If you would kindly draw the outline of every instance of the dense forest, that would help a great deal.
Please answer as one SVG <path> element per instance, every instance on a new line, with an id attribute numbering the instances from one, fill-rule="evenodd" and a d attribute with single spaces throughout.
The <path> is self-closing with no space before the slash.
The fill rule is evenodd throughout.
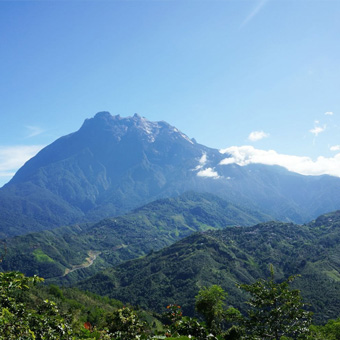
<path id="1" fill-rule="evenodd" d="M 301 226 L 289 223 L 271 222 L 262 223 L 251 227 L 242 227 L 238 226 L 192 234 L 168 247 L 150 253 L 146 256 L 128 261 L 100 272 L 78 284 L 78 288 L 114 298 L 158 312 L 168 303 L 180 303 L 185 314 L 193 317 L 195 296 L 202 287 L 217 284 L 229 293 L 229 302 L 243 313 L 245 309 L 243 302 L 247 295 L 241 290 L 237 289 L 235 284 L 250 284 L 261 278 L 266 278 L 270 274 L 268 267 L 271 262 L 275 266 L 277 280 L 285 280 L 291 275 L 302 274 L 293 283 L 294 288 L 299 289 L 305 301 L 311 305 L 315 321 L 321 324 L 338 316 L 340 308 L 340 281 L 339 244 L 340 212 L 335 212 L 320 217 L 309 224 Z"/>

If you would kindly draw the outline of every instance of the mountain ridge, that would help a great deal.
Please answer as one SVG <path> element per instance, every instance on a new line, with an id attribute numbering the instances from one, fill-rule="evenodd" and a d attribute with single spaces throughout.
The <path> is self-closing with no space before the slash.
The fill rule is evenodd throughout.
<path id="1" fill-rule="evenodd" d="M 220 162 L 227 157 L 216 150 L 197 143 L 176 128 L 165 122 L 151 122 L 139 115 L 123 118 L 118 115 L 114 116 L 107 112 L 100 112 L 83 123 L 79 130 L 68 135 L 61 137 L 46 147 L 19 169 L 10 182 L 0 189 L 0 238 L 77 223 L 94 222 L 107 217 L 117 216 L 157 199 L 179 195 L 187 191 L 210 192 L 241 206 L 247 206 L 282 221 L 306 222 L 326 212 L 340 208 L 340 178 L 323 176 L 309 177 L 290 172 L 286 169 L 258 164 L 254 164 L 242 167 L 235 164 L 224 165 Z"/>

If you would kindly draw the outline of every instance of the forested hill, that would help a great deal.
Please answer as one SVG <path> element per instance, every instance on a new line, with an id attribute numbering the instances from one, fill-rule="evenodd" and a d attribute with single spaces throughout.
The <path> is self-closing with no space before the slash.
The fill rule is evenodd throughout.
<path id="1" fill-rule="evenodd" d="M 340 314 L 340 233 L 340 211 L 319 217 L 316 221 L 303 226 L 286 223 L 268 222 L 249 227 L 234 227 L 221 230 L 194 234 L 166 248 L 140 259 L 130 261 L 115 268 L 108 269 L 81 283 L 79 287 L 150 309 L 161 311 L 168 303 L 177 303 L 183 306 L 185 313 L 193 314 L 192 308 L 195 295 L 201 287 L 216 284 L 220 285 L 229 293 L 228 302 L 243 311 L 245 298 L 240 290 L 236 287 L 236 283 L 252 283 L 257 279 L 269 276 L 269 264 L 273 264 L 277 279 L 282 279 L 294 274 L 302 274 L 295 282 L 296 287 L 300 288 L 306 301 L 311 303 L 317 321 L 335 318 Z"/>
<path id="2" fill-rule="evenodd" d="M 28 275 L 40 275 L 46 279 L 53 278 L 67 282 L 71 282 L 88 276 L 103 268 L 121 263 L 122 261 L 142 256 L 153 250 L 158 250 L 196 231 L 202 231 L 210 229 L 219 229 L 240 224 L 249 226 L 262 221 L 269 220 L 270 217 L 255 211 L 238 207 L 231 203 L 211 194 L 201 194 L 189 192 L 178 197 L 163 199 L 150 203 L 123 216 L 103 220 L 95 224 L 88 224 L 59 228 L 52 230 L 6 239 L 6 256 L 0 266 L 1 270 L 19 270 Z"/>

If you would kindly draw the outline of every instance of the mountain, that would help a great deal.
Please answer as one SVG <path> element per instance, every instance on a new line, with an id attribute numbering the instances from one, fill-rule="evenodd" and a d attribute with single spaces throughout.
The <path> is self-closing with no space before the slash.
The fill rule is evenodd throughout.
<path id="1" fill-rule="evenodd" d="M 188 191 L 205 192 L 213 193 L 239 206 L 245 206 L 283 221 L 306 222 L 325 212 L 338 209 L 340 205 L 340 178 L 328 176 L 302 176 L 279 167 L 262 165 L 251 165 L 243 167 L 233 164 L 224 165 L 220 162 L 227 157 L 217 150 L 199 144 L 166 122 L 151 122 L 136 114 L 131 117 L 124 118 L 100 111 L 94 118 L 87 119 L 78 131 L 60 138 L 42 150 L 22 167 L 18 171 L 10 182 L 0 189 L 0 238 L 72 224 L 97 221 L 104 218 L 119 215 L 157 199 L 176 196 Z"/>
<path id="2" fill-rule="evenodd" d="M 244 311 L 247 298 L 241 290 L 237 288 L 236 283 L 251 283 L 260 278 L 269 278 L 269 264 L 273 264 L 277 280 L 281 280 L 291 275 L 302 274 L 294 283 L 296 288 L 301 289 L 305 301 L 311 304 L 310 308 L 315 314 L 315 321 L 319 322 L 338 317 L 340 308 L 340 211 L 319 217 L 308 225 L 296 225 L 291 223 L 271 222 L 262 223 L 251 227 L 232 227 L 219 230 L 196 233 L 168 247 L 139 259 L 132 260 L 116 267 L 105 270 L 79 284 L 80 288 L 159 312 L 164 311 L 165 306 L 171 303 L 181 304 L 185 314 L 194 315 L 194 298 L 200 288 L 214 284 L 221 285 L 228 293 L 227 303 Z"/>
<path id="3" fill-rule="evenodd" d="M 246 209 L 238 207 L 212 194 L 202 194 L 189 192 L 177 197 L 157 200 L 120 217 L 106 219 L 94 224 L 87 224 L 57 228 L 53 230 L 19 236 L 4 240 L 5 248 L 5 255 L 0 267 L 1 271 L 18 270 L 30 276 L 38 275 L 59 283 L 67 283 L 87 277 L 102 269 L 115 265 L 127 260 L 145 255 L 151 251 L 158 250 L 172 243 L 197 231 L 223 228 L 240 224 L 249 226 L 262 221 L 268 220 L 268 216 Z"/>

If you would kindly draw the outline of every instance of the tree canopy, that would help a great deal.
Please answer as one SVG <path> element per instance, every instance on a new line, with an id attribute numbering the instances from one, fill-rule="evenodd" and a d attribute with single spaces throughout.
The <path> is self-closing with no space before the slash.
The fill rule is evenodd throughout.
<path id="1" fill-rule="evenodd" d="M 295 289 L 290 289 L 290 285 L 294 280 L 296 276 L 291 276 L 286 280 L 280 283 L 274 282 L 274 271 L 271 265 L 271 276 L 268 280 L 261 279 L 252 284 L 243 284 L 239 287 L 250 293 L 251 297 L 248 303 L 252 307 L 248 310 L 248 314 L 244 319 L 244 324 L 246 333 L 246 337 L 253 339 L 273 339 L 278 340 L 284 336 L 296 339 L 305 339 L 309 332 L 309 327 L 311 323 L 312 313 L 304 310 L 304 304 L 299 290 Z"/>

